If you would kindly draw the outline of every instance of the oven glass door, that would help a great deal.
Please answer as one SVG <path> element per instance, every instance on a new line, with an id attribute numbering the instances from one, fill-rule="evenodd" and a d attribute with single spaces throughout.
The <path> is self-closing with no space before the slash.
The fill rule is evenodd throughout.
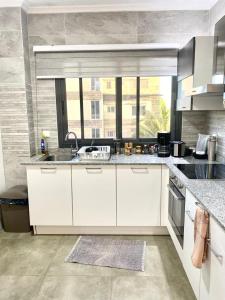
<path id="1" fill-rule="evenodd" d="M 184 224 L 185 210 L 185 198 L 179 191 L 172 182 L 170 182 L 169 187 L 169 220 L 172 227 L 174 231 L 181 246 L 183 247 Z"/>

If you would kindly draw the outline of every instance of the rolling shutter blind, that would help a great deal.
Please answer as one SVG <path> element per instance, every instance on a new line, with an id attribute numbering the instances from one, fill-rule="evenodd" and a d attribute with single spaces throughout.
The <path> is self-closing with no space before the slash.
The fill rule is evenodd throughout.
<path id="1" fill-rule="evenodd" d="M 84 77 L 108 77 L 131 76 L 161 76 L 165 75 L 172 76 L 177 75 L 177 51 L 173 49 L 167 49 L 163 50 L 113 51 L 99 51 L 67 52 L 35 52 L 36 66 L 36 76 L 38 79 L 59 78 Z"/>

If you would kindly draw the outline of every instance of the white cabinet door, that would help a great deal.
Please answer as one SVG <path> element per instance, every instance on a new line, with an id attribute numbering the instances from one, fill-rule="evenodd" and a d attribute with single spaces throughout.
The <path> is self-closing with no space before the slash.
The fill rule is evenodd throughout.
<path id="1" fill-rule="evenodd" d="M 72 204 L 71 181 L 71 166 L 28 166 L 27 169 L 27 175 L 28 185 L 29 199 L 30 221 L 31 225 L 43 225 L 47 226 L 54 225 L 72 225 Z"/>
<path id="2" fill-rule="evenodd" d="M 194 246 L 194 221 L 196 206 L 195 202 L 198 202 L 188 190 L 186 190 L 185 216 L 185 217 L 184 232 L 183 254 L 183 265 L 186 272 L 188 278 L 191 284 L 193 290 L 197 299 L 199 298 L 200 273 L 200 269 L 195 268 L 192 264 L 191 258 Z"/>
<path id="3" fill-rule="evenodd" d="M 161 182 L 161 166 L 157 165 L 147 166 L 139 166 L 136 165 L 132 166 L 118 166 L 117 169 L 117 226 L 160 226 L 160 204 Z"/>
<path id="4" fill-rule="evenodd" d="M 169 194 L 168 190 L 169 178 L 169 170 L 167 166 L 163 165 L 162 168 L 161 194 L 161 226 L 167 226 L 168 222 L 168 200 Z"/>
<path id="5" fill-rule="evenodd" d="M 79 226 L 116 226 L 116 170 L 115 166 L 90 166 L 72 166 L 72 176 L 73 198 L 73 224 Z"/>
<path id="6" fill-rule="evenodd" d="M 201 277 L 200 292 L 200 300 L 225 300 L 225 282 L 224 284 L 225 276 L 225 233 L 223 229 L 213 220 L 215 219 L 210 218 L 210 243 L 207 260 L 203 265 Z"/>

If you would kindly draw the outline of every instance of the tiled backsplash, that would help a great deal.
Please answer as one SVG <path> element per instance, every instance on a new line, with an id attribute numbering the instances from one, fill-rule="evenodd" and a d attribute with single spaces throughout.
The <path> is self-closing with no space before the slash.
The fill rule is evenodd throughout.
<path id="1" fill-rule="evenodd" d="M 210 134 L 217 134 L 218 139 L 217 140 L 217 160 L 224 162 L 225 162 L 225 111 L 211 111 L 207 113 L 207 132 Z"/>
<path id="2" fill-rule="evenodd" d="M 195 146 L 198 137 L 198 133 L 203 133 L 203 134 L 207 132 L 206 121 L 206 117 L 207 113 L 202 111 L 188 111 L 182 113 L 182 140 L 185 141 L 188 146 Z"/>
<path id="3" fill-rule="evenodd" d="M 210 111 L 206 112 L 196 111 L 191 112 L 183 112 L 182 129 L 182 138 L 188 146 L 195 146 L 197 141 L 198 133 L 209 134 L 217 134 L 218 139 L 217 140 L 217 160 L 220 161 L 225 162 L 225 111 Z"/>

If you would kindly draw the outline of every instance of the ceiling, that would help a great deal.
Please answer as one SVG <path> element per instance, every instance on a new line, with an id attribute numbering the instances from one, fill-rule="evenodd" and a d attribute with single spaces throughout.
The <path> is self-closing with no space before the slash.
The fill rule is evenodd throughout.
<path id="1" fill-rule="evenodd" d="M 50 10 L 59 12 L 70 11 L 95 11 L 93 12 L 100 11 L 150 11 L 173 10 L 209 10 L 218 0 L 155 0 L 91 0 L 9 0 L 0 0 L 0 6 L 7 3 L 7 6 L 18 6 L 19 2 L 21 4 L 31 12 L 45 12 L 45 10 L 50 11 Z"/>

